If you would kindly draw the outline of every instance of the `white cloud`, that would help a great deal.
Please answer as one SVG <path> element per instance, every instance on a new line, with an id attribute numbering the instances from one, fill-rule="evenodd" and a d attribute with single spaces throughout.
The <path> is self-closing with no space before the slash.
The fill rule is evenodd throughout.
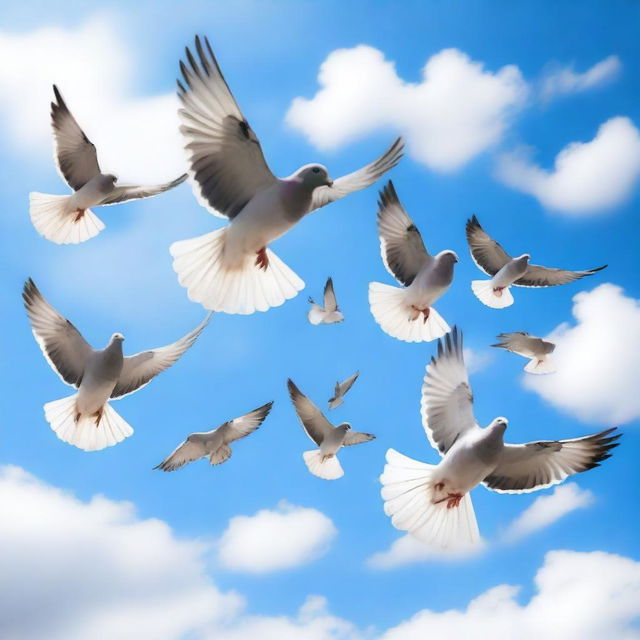
<path id="1" fill-rule="evenodd" d="M 219 542 L 218 558 L 222 566 L 232 570 L 255 573 L 263 573 L 296 567 L 306 564 L 324 554 L 337 531 L 331 520 L 318 510 L 290 505 L 282 501 L 275 510 L 261 510 L 252 516 L 238 515 L 231 519 Z"/>
<path id="2" fill-rule="evenodd" d="M 630 421 L 640 417 L 640 397 L 637 386 L 637 375 L 640 370 L 640 300 L 625 296 L 621 287 L 606 282 L 589 292 L 581 292 L 574 296 L 573 314 L 577 323 L 574 327 L 566 323 L 559 326 L 550 334 L 549 339 L 557 344 L 554 356 L 558 371 L 551 376 L 525 376 L 522 381 L 526 387 L 537 392 L 547 401 L 582 420 L 602 424 L 613 425 Z"/>
<path id="3" fill-rule="evenodd" d="M 49 110 L 53 96 L 51 85 L 57 84 L 73 114 L 97 148 L 102 169 L 115 173 L 123 182 L 168 179 L 184 172 L 185 162 L 178 130 L 177 99 L 173 90 L 161 95 L 134 98 L 136 77 L 145 73 L 135 65 L 135 52 L 124 38 L 114 19 L 101 15 L 76 28 L 45 27 L 20 35 L 0 30 L 0 58 L 11 62 L 0 67 L 0 108 L 7 134 L 17 149 L 32 158 L 51 163 L 52 143 Z M 167 79 L 167 87 L 173 87 L 173 77 Z"/>
<path id="4" fill-rule="evenodd" d="M 574 216 L 597 213 L 623 203 L 630 195 L 640 176 L 640 133 L 629 118 L 619 116 L 610 119 L 600 126 L 595 137 L 590 142 L 571 142 L 556 156 L 553 171 L 548 171 L 531 162 L 528 151 L 518 150 L 501 156 L 497 169 L 498 178 L 507 185 L 537 198 L 544 207 Z"/>
<path id="5" fill-rule="evenodd" d="M 493 360 L 493 354 L 487 351 L 482 351 L 466 347 L 463 353 L 465 363 L 467 369 L 470 374 L 476 373 L 487 367 Z"/>
<path id="6" fill-rule="evenodd" d="M 332 52 L 321 65 L 318 78 L 321 88 L 312 99 L 298 97 L 293 101 L 286 117 L 288 123 L 305 134 L 314 145 L 321 149 L 332 149 L 377 130 L 395 130 L 405 136 L 412 156 L 432 169 L 450 171 L 457 169 L 500 140 L 514 110 L 522 105 L 527 93 L 527 86 L 517 66 L 508 65 L 493 73 L 458 49 L 445 49 L 429 58 L 424 67 L 421 83 L 409 83 L 399 77 L 393 63 L 385 59 L 383 52 L 369 46 L 360 45 L 350 49 L 339 49 Z"/>
<path id="7" fill-rule="evenodd" d="M 509 542 L 514 542 L 550 525 L 575 510 L 589 506 L 594 502 L 594 496 L 590 491 L 581 489 L 576 483 L 568 483 L 563 485 L 556 487 L 552 494 L 540 496 L 511 523 L 505 532 L 504 539 Z"/>
<path id="8" fill-rule="evenodd" d="M 577 93 L 596 88 L 610 82 L 618 76 L 623 65 L 617 55 L 610 55 L 582 73 L 576 72 L 572 66 L 551 69 L 542 80 L 540 91 L 542 99 L 546 101 L 558 96 Z"/>
<path id="9" fill-rule="evenodd" d="M 490 636 L 495 640 L 510 640 L 517 637 L 521 640 L 599 640 L 603 638 L 639 638 L 637 628 L 633 623 L 640 614 L 640 564 L 628 558 L 602 552 L 581 553 L 570 551 L 552 551 L 546 555 L 544 564 L 535 577 L 536 594 L 525 604 L 520 604 L 517 599 L 519 587 L 500 585 L 488 590 L 470 602 L 465 609 L 434 612 L 426 609 L 416 614 L 409 620 L 387 631 L 383 636 L 383 640 L 421 640 L 425 638 L 437 638 L 441 640 L 485 640 L 490 629 Z"/>

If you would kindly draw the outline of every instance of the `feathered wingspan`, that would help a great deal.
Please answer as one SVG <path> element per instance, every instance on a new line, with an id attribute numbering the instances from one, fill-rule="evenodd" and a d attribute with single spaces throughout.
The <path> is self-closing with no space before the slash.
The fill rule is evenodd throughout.
<path id="1" fill-rule="evenodd" d="M 472 258 L 477 266 L 489 276 L 494 276 L 503 266 L 513 258 L 502 247 L 499 243 L 489 236 L 483 229 L 475 215 L 467 221 L 466 228 L 466 235 Z"/>

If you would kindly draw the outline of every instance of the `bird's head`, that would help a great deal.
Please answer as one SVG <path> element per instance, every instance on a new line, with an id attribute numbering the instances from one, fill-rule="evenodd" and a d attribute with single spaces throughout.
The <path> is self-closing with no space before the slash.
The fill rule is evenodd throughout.
<path id="1" fill-rule="evenodd" d="M 114 333 L 111 338 L 111 343 L 116 343 L 116 342 L 120 343 L 124 342 L 125 339 L 122 333 Z"/>
<path id="2" fill-rule="evenodd" d="M 508 420 L 504 417 L 496 417 L 489 426 L 490 428 L 500 432 L 500 433 L 504 433 L 508 425 Z"/>
<path id="3" fill-rule="evenodd" d="M 330 187 L 333 185 L 333 181 L 330 177 L 327 168 L 319 164 L 311 164 L 303 167 L 297 172 L 297 176 L 304 185 L 314 188 L 321 186 L 326 186 Z"/>
<path id="4" fill-rule="evenodd" d="M 340 423 L 339 428 L 345 429 L 343 430 L 347 431 L 351 429 L 351 427 L 350 423 L 346 422 L 341 424 Z"/>
<path id="5" fill-rule="evenodd" d="M 524 254 L 523 254 L 517 258 L 518 261 L 526 264 L 527 263 L 529 262 L 531 256 L 529 256 L 531 255 L 526 253 Z"/>
<path id="6" fill-rule="evenodd" d="M 446 250 L 441 252 L 437 255 L 442 261 L 449 262 L 453 264 L 459 262 L 459 257 L 454 251 L 450 250 Z"/>
<path id="7" fill-rule="evenodd" d="M 117 182 L 117 176 L 116 176 L 113 174 L 106 174 L 105 178 L 106 177 L 111 183 L 113 183 Z"/>

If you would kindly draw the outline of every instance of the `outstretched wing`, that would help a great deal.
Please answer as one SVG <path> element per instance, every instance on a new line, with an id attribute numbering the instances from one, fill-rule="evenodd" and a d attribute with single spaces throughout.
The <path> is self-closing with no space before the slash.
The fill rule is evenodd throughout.
<path id="1" fill-rule="evenodd" d="M 182 123 L 180 129 L 185 141 L 185 147 L 190 165 L 189 174 L 192 179 L 194 192 L 199 202 L 213 214 L 233 219 L 256 193 L 274 183 L 276 179 L 267 164 L 258 140 L 235 100 L 226 82 L 207 39 L 202 43 L 197 35 L 195 41 L 196 60 L 190 49 L 186 47 L 186 63 L 181 60 L 180 65 L 184 83 L 178 81 L 178 96 L 183 106 L 178 113 Z"/>
<path id="2" fill-rule="evenodd" d="M 464 361 L 462 333 L 455 328 L 438 342 L 438 354 L 427 366 L 422 389 L 421 410 L 423 426 L 432 445 L 443 455 L 448 451 L 461 434 L 478 427 L 473 412 L 473 398 Z"/>
<path id="3" fill-rule="evenodd" d="M 475 215 L 467 221 L 466 228 L 466 235 L 472 258 L 477 266 L 487 274 L 491 276 L 495 275 L 512 258 L 502 247 L 499 243 L 492 238 L 484 231 Z"/>
<path id="4" fill-rule="evenodd" d="M 309 437 L 316 445 L 320 446 L 325 437 L 331 433 L 334 428 L 330 422 L 325 417 L 319 409 L 308 397 L 303 394 L 290 378 L 287 383 L 290 396 L 295 409 L 305 431 Z"/>
<path id="5" fill-rule="evenodd" d="M 338 310 L 338 305 L 334 290 L 332 278 L 330 276 L 326 282 L 324 290 L 324 310 L 332 312 Z"/>
<path id="6" fill-rule="evenodd" d="M 546 287 L 566 284 L 593 274 L 604 269 L 608 265 L 604 265 L 593 269 L 581 271 L 574 271 L 545 267 L 538 265 L 530 264 L 527 269 L 524 275 L 514 283 L 514 286 L 525 287 Z"/>
<path id="7" fill-rule="evenodd" d="M 131 393 L 141 388 L 150 382 L 154 377 L 174 364 L 197 339 L 208 323 L 212 314 L 208 314 L 206 318 L 192 331 L 177 341 L 169 345 L 155 349 L 141 352 L 132 356 L 125 357 L 122 371 L 119 379 L 111 394 L 111 398 L 118 398 Z"/>
<path id="8" fill-rule="evenodd" d="M 56 371 L 62 380 L 70 386 L 79 387 L 83 376 L 86 362 L 93 350 L 73 324 L 57 312 L 53 307 L 42 295 L 31 278 L 25 283 L 22 295 L 34 336 L 51 367 Z"/>
<path id="9" fill-rule="evenodd" d="M 361 432 L 356 432 L 349 430 L 346 434 L 343 442 L 343 446 L 348 446 L 355 445 L 373 440 L 376 437 L 372 434 Z"/>
<path id="10" fill-rule="evenodd" d="M 91 179 L 100 173 L 96 149 L 80 127 L 68 108 L 57 87 L 53 85 L 55 101 L 51 103 L 51 117 L 55 143 L 55 158 L 58 169 L 64 179 L 74 191 L 78 190 Z"/>
<path id="11" fill-rule="evenodd" d="M 336 179 L 331 186 L 322 186 L 314 188 L 309 212 L 319 208 L 337 200 L 349 194 L 368 187 L 376 181 L 399 162 L 403 154 L 404 142 L 400 136 L 381 156 L 371 163 L 356 171 Z"/>
<path id="12" fill-rule="evenodd" d="M 383 262 L 388 272 L 404 285 L 409 286 L 425 263 L 432 260 L 425 246 L 419 231 L 401 204 L 393 184 L 390 180 L 379 195 L 377 220 L 381 254 Z"/>
<path id="13" fill-rule="evenodd" d="M 496 468 L 484 481 L 485 486 L 498 492 L 511 493 L 529 492 L 560 483 L 569 476 L 597 467 L 604 460 L 612 455 L 608 452 L 618 445 L 619 434 L 611 435 L 617 428 L 610 428 L 599 433 L 579 438 L 565 440 L 532 442 L 518 445 L 505 444 L 500 462 Z"/>
<path id="14" fill-rule="evenodd" d="M 222 433 L 225 444 L 233 442 L 250 434 L 260 427 L 272 408 L 273 402 L 270 402 L 242 416 L 241 416 L 222 425 L 219 429 Z"/>
<path id="15" fill-rule="evenodd" d="M 177 186 L 186 180 L 188 174 L 183 174 L 176 179 L 159 185 L 145 186 L 125 185 L 116 187 L 108 194 L 107 198 L 100 203 L 102 205 L 111 205 L 131 200 L 152 197 L 164 192 Z"/>
<path id="16" fill-rule="evenodd" d="M 159 469 L 168 472 L 173 471 L 189 463 L 208 455 L 204 440 L 192 441 L 186 440 L 178 446 L 164 461 L 157 465 L 154 469 Z"/>

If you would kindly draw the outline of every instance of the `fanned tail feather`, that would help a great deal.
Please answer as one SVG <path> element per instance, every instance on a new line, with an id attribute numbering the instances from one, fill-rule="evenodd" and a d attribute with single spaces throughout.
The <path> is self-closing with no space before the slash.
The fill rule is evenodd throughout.
<path id="1" fill-rule="evenodd" d="M 429 317 L 425 323 L 422 313 L 412 320 L 415 313 L 406 302 L 407 289 L 395 287 L 372 281 L 369 286 L 369 300 L 371 311 L 376 321 L 385 332 L 395 338 L 408 342 L 428 342 L 441 337 L 450 331 L 450 327 L 438 312 L 432 306 L 429 311 Z"/>
<path id="2" fill-rule="evenodd" d="M 311 450 L 303 453 L 304 460 L 310 472 L 314 475 L 320 478 L 330 480 L 337 479 L 343 476 L 344 472 L 336 455 L 324 459 L 320 450 Z"/>
<path id="3" fill-rule="evenodd" d="M 386 455 L 387 462 L 380 480 L 383 485 L 381 492 L 385 513 L 390 517 L 394 526 L 409 533 L 430 546 L 442 549 L 458 549 L 479 544 L 480 537 L 472 502 L 468 493 L 464 496 L 458 507 L 448 508 L 445 500 L 434 505 L 431 478 L 436 467 L 409 458 L 390 448 Z"/>
<path id="4" fill-rule="evenodd" d="M 554 373 L 556 370 L 555 362 L 550 356 L 546 355 L 541 358 L 533 357 L 524 368 L 525 371 L 532 374 L 547 374 Z"/>
<path id="5" fill-rule="evenodd" d="M 86 451 L 97 451 L 116 444 L 132 434 L 133 430 L 130 426 L 108 403 L 104 406 L 102 416 L 97 426 L 95 416 L 81 415 L 76 423 L 77 410 L 76 405 L 77 394 L 54 401 L 50 402 L 44 405 L 45 416 L 51 427 L 58 437 L 65 442 Z"/>
<path id="6" fill-rule="evenodd" d="M 271 251 L 266 249 L 269 265 L 264 271 L 255 264 L 255 255 L 246 256 L 241 265 L 233 269 L 226 268 L 223 261 L 226 227 L 195 238 L 173 243 L 170 249 L 173 259 L 173 267 L 177 274 L 180 284 L 187 288 L 189 298 L 193 301 L 201 303 L 207 309 L 233 314 L 249 314 L 282 305 L 286 300 L 294 297 L 304 286 L 304 282 Z"/>
<path id="7" fill-rule="evenodd" d="M 498 309 L 505 308 L 512 305 L 514 301 L 513 297 L 508 287 L 503 288 L 499 293 L 495 292 L 492 280 L 476 280 L 471 283 L 472 291 L 482 303 L 489 307 Z"/>
<path id="8" fill-rule="evenodd" d="M 99 234 L 105 227 L 104 223 L 89 209 L 85 209 L 81 216 L 77 212 L 69 210 L 68 205 L 71 196 L 65 195 L 55 195 L 32 192 L 30 196 L 30 217 L 35 228 L 43 237 L 57 244 L 77 244 L 85 241 Z"/>

